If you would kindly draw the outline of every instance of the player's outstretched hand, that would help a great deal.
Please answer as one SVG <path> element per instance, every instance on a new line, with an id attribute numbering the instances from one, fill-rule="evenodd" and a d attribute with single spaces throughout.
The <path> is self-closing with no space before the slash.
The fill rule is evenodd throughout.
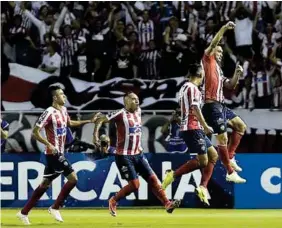
<path id="1" fill-rule="evenodd" d="M 228 30 L 231 30 L 235 28 L 236 24 L 234 22 L 230 21 L 226 23 L 225 26 Z"/>
<path id="2" fill-rule="evenodd" d="M 95 123 L 97 119 L 101 117 L 103 114 L 100 112 L 99 112 L 95 114 L 91 120 L 92 123 Z"/>
<path id="3" fill-rule="evenodd" d="M 204 131 L 206 135 L 210 135 L 214 133 L 214 132 L 213 128 L 209 126 L 205 126 L 204 129 Z"/>
<path id="4" fill-rule="evenodd" d="M 236 67 L 235 72 L 236 70 L 236 74 L 242 75 L 243 73 L 243 67 L 242 66 L 238 64 Z"/>

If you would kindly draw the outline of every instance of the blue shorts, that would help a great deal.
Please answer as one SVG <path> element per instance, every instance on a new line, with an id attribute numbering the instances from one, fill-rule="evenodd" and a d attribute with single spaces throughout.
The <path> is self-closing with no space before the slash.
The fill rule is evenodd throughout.
<path id="1" fill-rule="evenodd" d="M 190 153 L 198 153 L 199 155 L 208 153 L 207 152 L 207 149 L 212 146 L 211 142 L 209 139 L 202 130 L 198 129 L 199 130 L 193 130 L 183 131 L 182 134 L 184 140 L 188 148 Z"/>
<path id="2" fill-rule="evenodd" d="M 154 173 L 151 167 L 148 162 L 147 158 L 145 157 L 143 153 L 136 155 L 115 155 L 115 158 L 116 164 L 120 172 L 122 179 L 124 179 L 128 181 L 133 180 L 138 178 L 138 174 L 144 178 L 146 180 Z"/>
<path id="3" fill-rule="evenodd" d="M 233 111 L 222 104 L 217 102 L 213 102 L 215 103 L 205 103 L 202 109 L 202 112 L 205 119 L 208 125 L 212 127 L 214 131 L 214 133 L 221 134 L 226 132 L 227 130 L 227 122 L 237 116 Z"/>

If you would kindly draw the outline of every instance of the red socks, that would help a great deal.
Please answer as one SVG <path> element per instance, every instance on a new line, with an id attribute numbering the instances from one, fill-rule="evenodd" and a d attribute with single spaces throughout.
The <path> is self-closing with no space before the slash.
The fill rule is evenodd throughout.
<path id="1" fill-rule="evenodd" d="M 35 190 L 32 195 L 32 196 L 28 202 L 26 203 L 24 207 L 21 211 L 22 214 L 27 215 L 31 209 L 35 206 L 38 201 L 47 190 L 49 188 L 44 188 L 39 185 Z"/>
<path id="2" fill-rule="evenodd" d="M 218 145 L 218 151 L 220 158 L 224 165 L 227 170 L 228 174 L 230 174 L 234 171 L 230 164 L 229 156 L 227 147 L 226 145 L 222 146 L 224 145 Z"/>
<path id="3" fill-rule="evenodd" d="M 240 143 L 241 139 L 244 136 L 242 135 L 238 132 L 237 131 L 233 131 L 229 140 L 228 150 L 229 154 L 229 159 L 232 159 L 234 157 L 235 153 L 235 152 L 237 148 Z"/>
<path id="4" fill-rule="evenodd" d="M 64 201 L 67 197 L 73 188 L 75 187 L 76 183 L 68 181 L 66 184 L 65 182 L 65 184 L 61 190 L 61 191 L 54 204 L 52 207 L 53 209 L 57 209 L 58 210 L 60 206 L 62 206 Z"/>
<path id="5" fill-rule="evenodd" d="M 187 162 L 177 169 L 174 173 L 174 177 L 176 178 L 180 177 L 185 174 L 189 173 L 195 170 L 200 168 L 200 167 L 199 163 L 197 159 L 193 159 Z"/>
<path id="6" fill-rule="evenodd" d="M 139 189 L 140 184 L 138 179 L 135 179 L 130 181 L 129 180 L 128 185 L 127 185 L 120 190 L 114 197 L 114 200 L 117 201 L 118 201 L 123 198 L 129 195 L 133 192 L 134 192 Z"/>
<path id="7" fill-rule="evenodd" d="M 158 182 L 158 180 L 156 176 L 157 175 L 154 175 L 150 176 L 147 180 L 147 181 L 150 186 L 153 193 L 161 202 L 164 206 L 168 203 L 170 202 L 167 198 L 165 191 L 163 190 L 161 186 Z"/>

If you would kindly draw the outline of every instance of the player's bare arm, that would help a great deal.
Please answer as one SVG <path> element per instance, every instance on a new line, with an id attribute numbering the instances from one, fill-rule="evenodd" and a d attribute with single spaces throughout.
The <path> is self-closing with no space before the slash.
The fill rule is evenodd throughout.
<path id="1" fill-rule="evenodd" d="M 3 130 L 2 127 L 0 127 L 1 131 L 1 139 L 7 139 L 8 137 L 8 131 L 7 130 Z M 0 125 L 2 123 L 2 119 L 0 119 Z"/>
<path id="2" fill-rule="evenodd" d="M 48 147 L 48 149 L 50 149 L 54 154 L 56 151 L 56 150 L 54 146 L 49 142 L 48 141 L 48 140 L 43 137 L 42 136 L 40 133 L 41 128 L 39 126 L 35 126 L 33 129 L 32 135 L 35 139 Z"/>
<path id="3" fill-rule="evenodd" d="M 215 36 L 211 42 L 209 46 L 205 51 L 205 54 L 208 55 L 213 55 L 215 49 L 218 44 L 221 40 L 224 34 L 227 30 L 230 30 L 235 28 L 235 23 L 231 21 L 228 22 L 228 23 L 221 27 L 221 28 Z"/>
<path id="4" fill-rule="evenodd" d="M 201 110 L 198 105 L 193 105 L 192 107 L 194 115 L 195 115 L 200 123 L 203 127 L 205 132 L 205 134 L 210 135 L 208 134 L 213 134 L 213 129 L 209 126 L 207 124 L 202 114 Z"/>
<path id="5" fill-rule="evenodd" d="M 243 74 L 243 67 L 238 64 L 236 67 L 233 77 L 230 79 L 225 80 L 224 83 L 224 87 L 228 88 L 229 89 L 235 89 L 235 88 L 238 83 L 239 79 Z"/>
<path id="6" fill-rule="evenodd" d="M 105 123 L 109 122 L 106 116 L 107 115 L 101 115 L 101 113 L 95 121 L 95 125 L 93 135 L 93 143 L 95 144 L 99 144 L 99 130 L 101 127 L 103 123 Z"/>
<path id="7" fill-rule="evenodd" d="M 8 137 L 8 131 L 4 130 L 1 128 L 1 139 L 7 139 Z"/>
<path id="8" fill-rule="evenodd" d="M 95 122 L 97 119 L 100 114 L 101 116 L 101 113 L 96 113 L 93 117 L 92 119 L 88 120 L 83 120 L 79 121 L 71 120 L 68 122 L 68 126 L 72 127 L 76 127 L 89 123 L 95 123 Z"/>

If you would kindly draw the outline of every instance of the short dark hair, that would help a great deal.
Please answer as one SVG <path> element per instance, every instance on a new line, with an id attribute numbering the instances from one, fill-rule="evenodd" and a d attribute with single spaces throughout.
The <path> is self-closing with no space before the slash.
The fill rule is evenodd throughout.
<path id="1" fill-rule="evenodd" d="M 189 67 L 188 77 L 189 75 L 189 77 L 193 76 L 191 77 L 199 77 L 201 76 L 201 72 L 202 68 L 201 64 L 195 63 L 193 65 L 192 63 Z"/>
<path id="2" fill-rule="evenodd" d="M 59 46 L 57 42 L 55 41 L 51 41 L 49 44 L 49 46 L 51 46 L 54 52 L 59 52 Z"/>
<path id="3" fill-rule="evenodd" d="M 132 91 L 129 91 L 125 93 L 124 98 L 125 98 L 131 94 L 135 92 Z"/>
<path id="4" fill-rule="evenodd" d="M 49 97 L 53 99 L 53 97 L 55 94 L 56 90 L 62 89 L 60 86 L 56 85 L 51 85 L 51 87 L 50 85 L 48 89 Z"/>

